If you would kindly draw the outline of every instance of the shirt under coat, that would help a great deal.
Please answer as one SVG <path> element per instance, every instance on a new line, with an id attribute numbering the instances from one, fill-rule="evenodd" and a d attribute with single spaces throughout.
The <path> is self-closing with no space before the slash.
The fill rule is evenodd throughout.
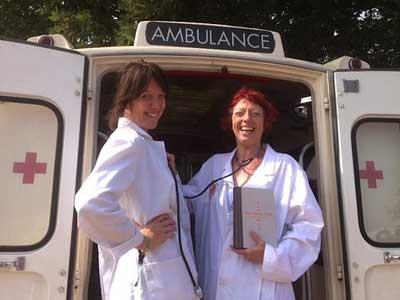
<path id="1" fill-rule="evenodd" d="M 269 189 L 273 191 L 277 208 L 276 217 L 279 245 L 275 248 L 266 243 L 265 247 L 263 265 L 253 264 L 231 250 L 233 231 L 233 189 L 234 185 L 232 176 L 223 179 L 202 196 L 191 200 L 190 205 L 195 216 L 195 250 L 200 284 L 205 295 L 204 300 L 295 300 L 292 282 L 299 278 L 317 259 L 320 249 L 320 234 L 323 227 L 322 213 L 310 188 L 306 174 L 297 162 L 289 155 L 276 152 L 268 144 L 262 162 L 244 186 Z M 200 170 L 190 181 L 187 185 L 182 186 L 185 195 L 189 196 L 197 194 L 213 180 L 232 173 L 232 161 L 236 150 L 229 153 L 215 155 L 203 164 Z"/>
<path id="2" fill-rule="evenodd" d="M 160 214 L 168 213 L 176 220 L 177 214 L 175 186 L 172 173 L 169 171 L 164 142 L 154 141 L 148 133 L 126 118 L 120 118 L 117 129 L 113 132 L 103 147 L 93 170 L 76 195 L 75 207 L 78 213 L 78 227 L 99 245 L 99 266 L 103 300 L 146 299 L 197 299 L 194 294 L 192 283 L 179 251 L 178 234 L 173 239 L 169 239 L 157 249 L 146 253 L 143 267 L 139 267 L 137 246 L 142 243 L 143 237 L 139 228 Z M 195 279 L 197 275 L 194 260 L 190 230 L 189 214 L 185 202 L 180 198 L 180 212 L 182 243 L 184 253 Z"/>

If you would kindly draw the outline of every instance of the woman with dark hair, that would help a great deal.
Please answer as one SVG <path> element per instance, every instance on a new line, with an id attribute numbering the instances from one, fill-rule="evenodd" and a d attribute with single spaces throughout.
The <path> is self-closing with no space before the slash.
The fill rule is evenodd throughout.
<path id="1" fill-rule="evenodd" d="M 115 129 L 103 147 L 93 170 L 77 194 L 75 204 L 78 215 L 78 225 L 99 247 L 99 263 L 103 300 L 144 299 L 178 299 L 185 300 L 198 298 L 195 294 L 190 276 L 193 276 L 197 279 L 191 240 L 189 214 L 184 201 L 176 198 L 174 181 L 167 162 L 167 156 L 163 142 L 154 141 L 147 131 L 155 128 L 165 109 L 168 89 L 167 81 L 163 71 L 157 65 L 142 61 L 128 64 L 122 71 L 113 106 L 109 116 L 110 128 Z M 180 217 L 181 233 L 179 237 L 175 234 L 177 227 L 177 201 L 181 201 Z M 187 266 L 192 271 L 189 277 Z M 181 251 L 185 254 L 183 259 Z"/>
<path id="2" fill-rule="evenodd" d="M 203 196 L 193 199 L 191 205 L 196 218 L 195 234 L 196 258 L 199 274 L 199 280 L 204 292 L 204 300 L 233 300 L 237 299 L 288 300 L 295 299 L 291 283 L 301 276 L 313 263 L 317 258 L 320 250 L 320 233 L 323 227 L 323 221 L 321 211 L 309 186 L 306 175 L 294 159 L 288 155 L 274 151 L 270 145 L 262 143 L 262 137 L 268 133 L 279 113 L 261 92 L 244 87 L 237 91 L 227 109 L 227 115 L 222 122 L 222 127 L 234 135 L 236 142 L 236 147 L 231 153 L 219 154 L 213 156 L 203 164 L 200 170 L 183 189 L 185 195 L 190 196 L 198 194 L 208 183 L 218 178 L 227 177 L 211 186 L 208 192 Z M 276 248 L 264 242 L 264 237 L 252 232 L 251 236 L 256 246 L 245 249 L 233 249 L 233 186 L 253 187 L 272 190 L 276 201 L 276 227 L 280 237 Z M 227 176 L 240 167 L 242 167 L 232 176 Z M 252 159 L 250 163 L 243 166 L 248 159 Z"/>

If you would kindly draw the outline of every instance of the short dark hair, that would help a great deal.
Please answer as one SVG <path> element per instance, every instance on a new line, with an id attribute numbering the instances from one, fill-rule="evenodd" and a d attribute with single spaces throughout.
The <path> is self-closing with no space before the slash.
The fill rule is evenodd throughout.
<path id="1" fill-rule="evenodd" d="M 113 131 L 117 126 L 118 119 L 123 116 L 125 108 L 133 101 L 137 99 L 143 91 L 145 91 L 152 80 L 156 81 L 165 94 L 168 95 L 168 85 L 167 78 L 164 72 L 157 64 L 146 62 L 143 60 L 139 60 L 141 61 L 129 63 L 119 71 L 120 77 L 115 96 L 113 106 L 108 115 L 108 125 Z"/>
<path id="2" fill-rule="evenodd" d="M 221 128 L 227 132 L 232 133 L 232 114 L 234 106 L 241 100 L 245 99 L 253 103 L 259 105 L 263 109 L 264 117 L 264 135 L 269 132 L 272 127 L 272 124 L 277 120 L 279 113 L 278 111 L 265 95 L 259 91 L 251 88 L 246 87 L 242 87 L 234 94 L 231 101 L 228 105 L 225 114 L 221 120 Z"/>

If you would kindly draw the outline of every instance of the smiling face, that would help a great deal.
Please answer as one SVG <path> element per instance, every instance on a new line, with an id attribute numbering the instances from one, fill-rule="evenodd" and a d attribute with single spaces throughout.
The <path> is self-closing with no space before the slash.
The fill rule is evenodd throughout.
<path id="1" fill-rule="evenodd" d="M 262 107 L 244 98 L 237 103 L 233 108 L 232 113 L 232 128 L 237 144 L 241 144 L 245 146 L 258 145 L 261 143 L 261 139 L 264 131 L 264 113 Z"/>
<path id="2" fill-rule="evenodd" d="M 147 88 L 140 94 L 138 98 L 131 101 L 125 112 L 124 116 L 131 120 L 144 130 L 156 129 L 158 122 L 164 111 L 166 106 L 166 93 L 162 90 L 157 82 L 153 80 L 151 80 Z"/>

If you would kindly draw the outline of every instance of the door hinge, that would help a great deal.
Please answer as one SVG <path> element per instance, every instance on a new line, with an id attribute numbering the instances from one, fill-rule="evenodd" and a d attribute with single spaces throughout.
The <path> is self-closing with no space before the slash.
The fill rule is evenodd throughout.
<path id="1" fill-rule="evenodd" d="M 88 88 L 87 93 L 87 99 L 88 101 L 92 100 L 94 92 L 93 94 L 93 90 Z"/>
<path id="2" fill-rule="evenodd" d="M 337 278 L 339 281 L 343 280 L 343 269 L 342 265 L 337 265 Z"/>
<path id="3" fill-rule="evenodd" d="M 15 261 L 0 261 L 0 268 L 5 268 L 14 267 L 17 271 L 21 271 L 25 270 L 25 261 L 26 261 L 25 257 L 17 257 Z"/>
<path id="4" fill-rule="evenodd" d="M 78 269 L 76 272 L 75 270 L 74 283 L 74 290 L 77 290 L 79 288 L 80 280 L 80 274 Z"/>
<path id="5" fill-rule="evenodd" d="M 323 100 L 323 106 L 325 111 L 326 109 L 326 111 L 330 109 L 330 105 L 329 101 L 327 97 L 324 97 Z"/>

